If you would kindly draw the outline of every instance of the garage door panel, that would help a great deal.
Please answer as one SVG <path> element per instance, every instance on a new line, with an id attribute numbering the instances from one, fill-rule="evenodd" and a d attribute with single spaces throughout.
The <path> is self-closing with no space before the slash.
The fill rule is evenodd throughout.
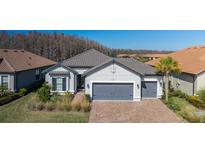
<path id="1" fill-rule="evenodd" d="M 94 83 L 92 89 L 93 87 L 93 99 L 96 100 L 132 100 L 133 98 L 133 84 L 129 83 Z"/>
<path id="2" fill-rule="evenodd" d="M 151 97 L 152 98 L 156 98 L 157 96 L 157 82 L 155 81 L 143 81 L 141 85 L 142 85 L 142 97 L 147 98 Z"/>

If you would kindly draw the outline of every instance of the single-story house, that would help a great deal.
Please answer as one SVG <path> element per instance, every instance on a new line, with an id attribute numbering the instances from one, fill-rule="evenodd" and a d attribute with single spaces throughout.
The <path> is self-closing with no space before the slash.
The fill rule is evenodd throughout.
<path id="1" fill-rule="evenodd" d="M 192 47 L 186 48 L 180 51 L 179 51 L 166 55 L 171 57 L 178 62 L 180 66 L 181 72 L 181 75 L 173 74 L 170 79 L 171 84 L 174 89 L 178 89 L 190 95 L 196 95 L 199 90 L 203 88 L 205 88 L 205 46 L 196 46 Z M 159 62 L 159 59 L 158 59 L 151 61 L 147 62 L 147 64 L 154 66 L 155 64 Z"/>
<path id="2" fill-rule="evenodd" d="M 85 89 L 85 94 L 89 94 L 93 100 L 131 100 L 138 101 L 144 98 L 160 98 L 162 95 L 162 76 L 156 74 L 155 70 L 150 66 L 140 62 L 132 58 L 113 58 L 106 55 L 94 49 L 91 49 L 64 61 L 53 66 L 44 71 L 46 81 L 50 84 L 51 88 L 51 92 L 63 93 L 67 91 L 74 93 L 81 89 Z"/>
<path id="3" fill-rule="evenodd" d="M 2 86 L 7 90 L 13 91 L 17 91 L 22 88 L 27 88 L 32 85 L 44 79 L 44 76 L 40 73 L 44 70 L 51 66 L 56 64 L 56 62 L 50 60 L 34 54 L 30 52 L 24 50 L 10 49 L 0 49 L 0 86 Z"/>

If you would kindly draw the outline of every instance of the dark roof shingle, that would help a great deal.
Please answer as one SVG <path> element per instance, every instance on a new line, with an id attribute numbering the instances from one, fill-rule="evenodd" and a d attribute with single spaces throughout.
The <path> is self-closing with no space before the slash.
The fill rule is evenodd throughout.
<path id="1" fill-rule="evenodd" d="M 63 61 L 62 64 L 63 64 L 70 67 L 93 67 L 102 63 L 106 61 L 107 60 L 111 59 L 112 58 L 94 49 L 89 49 L 91 50 L 88 50 L 69 59 Z"/>
<path id="2" fill-rule="evenodd" d="M 156 75 L 156 72 L 154 68 L 150 66 L 138 61 L 133 58 L 110 58 L 112 59 L 108 60 L 103 63 L 101 63 L 101 64 L 94 67 L 84 73 L 84 77 L 85 76 L 89 74 L 92 74 L 92 72 L 96 72 L 94 71 L 106 65 L 107 64 L 111 64 L 109 63 L 115 62 L 127 68 L 132 71 L 141 75 Z"/>

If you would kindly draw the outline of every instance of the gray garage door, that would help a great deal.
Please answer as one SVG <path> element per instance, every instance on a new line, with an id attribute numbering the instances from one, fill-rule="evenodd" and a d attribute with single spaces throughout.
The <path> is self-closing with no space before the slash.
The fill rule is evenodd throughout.
<path id="1" fill-rule="evenodd" d="M 93 100 L 133 100 L 133 84 L 129 83 L 94 83 L 92 89 L 93 96 Z"/>
<path id="2" fill-rule="evenodd" d="M 141 83 L 142 87 L 142 97 L 146 98 L 150 98 L 148 97 L 152 98 L 156 98 L 157 96 L 157 82 L 155 81 L 142 81 L 142 85 Z"/>

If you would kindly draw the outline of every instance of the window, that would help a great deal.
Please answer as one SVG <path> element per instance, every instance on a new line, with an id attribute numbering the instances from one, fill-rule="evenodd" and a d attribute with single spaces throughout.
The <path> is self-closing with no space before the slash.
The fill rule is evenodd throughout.
<path id="1" fill-rule="evenodd" d="M 36 76 L 36 80 L 39 80 L 40 78 L 40 69 L 36 69 L 36 73 L 35 71 Z"/>
<path id="2" fill-rule="evenodd" d="M 62 91 L 63 87 L 63 83 L 62 78 L 57 78 L 56 81 L 56 90 L 58 91 Z"/>
<path id="3" fill-rule="evenodd" d="M 66 78 L 58 77 L 54 77 L 56 78 L 52 78 L 52 91 L 66 91 Z"/>
<path id="4" fill-rule="evenodd" d="M 1 79 L 1 86 L 5 89 L 3 90 L 8 90 L 8 76 L 2 76 Z"/>

